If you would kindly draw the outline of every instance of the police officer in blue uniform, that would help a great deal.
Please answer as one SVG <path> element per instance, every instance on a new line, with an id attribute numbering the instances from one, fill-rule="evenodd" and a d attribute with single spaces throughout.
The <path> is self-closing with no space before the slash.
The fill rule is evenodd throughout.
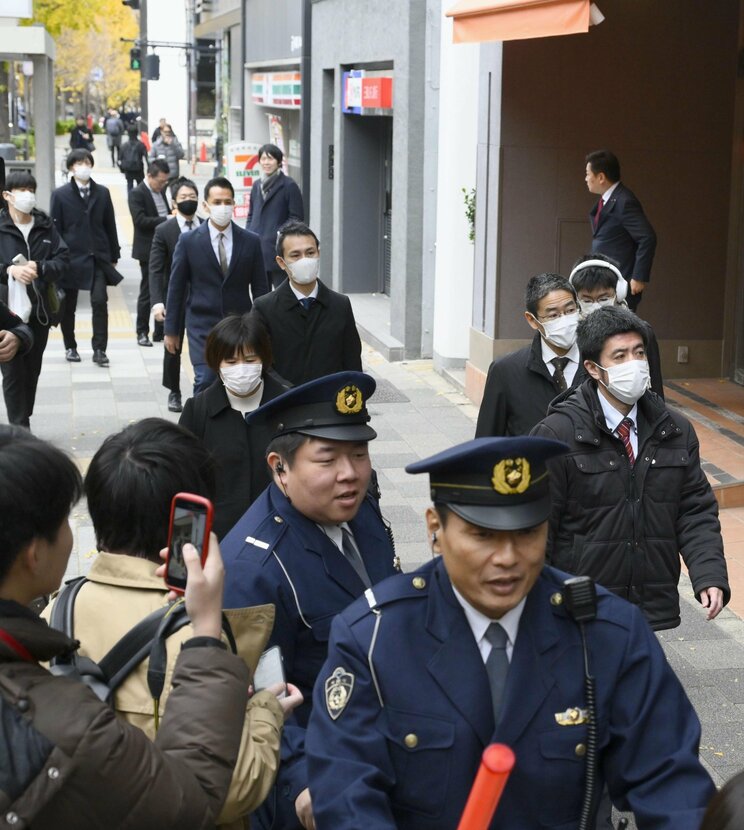
<path id="1" fill-rule="evenodd" d="M 639 610 L 583 577 L 574 578 L 544 565 L 550 499 L 545 461 L 568 450 L 564 444 L 544 438 L 479 438 L 409 466 L 408 472 L 429 474 L 433 505 L 425 514 L 435 558 L 414 573 L 395 576 L 375 587 L 336 618 L 332 626 L 327 659 L 317 681 L 306 743 L 311 790 L 317 830 L 442 830 L 457 826 L 485 747 L 495 741 L 512 747 L 517 761 L 490 827 L 494 830 L 587 830 L 593 826 L 600 793 L 605 785 L 616 807 L 634 812 L 639 830 L 696 830 L 715 787 L 698 760 L 699 720 Z"/>
<path id="2" fill-rule="evenodd" d="M 372 471 L 367 443 L 377 435 L 370 425 L 366 402 L 377 386 L 373 378 L 361 372 L 341 372 L 293 388 L 247 416 L 251 424 L 259 421 L 270 428 L 273 437 L 266 454 L 274 479 L 220 544 L 226 569 L 225 604 L 228 608 L 267 603 L 276 605 L 276 617 L 270 644 L 281 647 L 287 679 L 296 684 L 306 698 L 285 726 L 278 782 L 262 808 L 253 817 L 252 826 L 262 828 L 313 828 L 304 749 L 304 736 L 312 704 L 312 688 L 325 658 L 331 620 L 372 585 L 397 571 L 394 549 L 375 496 L 368 491 Z"/>

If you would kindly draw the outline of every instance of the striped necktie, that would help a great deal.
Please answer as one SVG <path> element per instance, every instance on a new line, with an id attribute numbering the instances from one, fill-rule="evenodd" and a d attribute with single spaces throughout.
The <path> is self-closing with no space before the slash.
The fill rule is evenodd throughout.
<path id="1" fill-rule="evenodd" d="M 635 458 L 630 438 L 630 431 L 633 426 L 633 421 L 629 418 L 624 418 L 620 423 L 616 429 L 616 433 L 620 437 L 622 441 L 631 466 L 633 466 Z"/>

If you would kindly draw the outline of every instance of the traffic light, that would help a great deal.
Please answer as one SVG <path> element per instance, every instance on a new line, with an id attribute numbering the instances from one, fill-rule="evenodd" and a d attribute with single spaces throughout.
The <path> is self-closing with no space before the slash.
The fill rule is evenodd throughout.
<path id="1" fill-rule="evenodd" d="M 130 69 L 137 71 L 141 70 L 141 49 L 138 47 L 134 47 L 130 49 Z"/>
<path id="2" fill-rule="evenodd" d="M 140 0 L 122 0 L 122 4 L 129 7 L 133 10 L 140 10 Z"/>
<path id="3" fill-rule="evenodd" d="M 145 56 L 144 65 L 142 76 L 144 80 L 159 80 L 159 56 L 155 54 L 149 54 Z"/>

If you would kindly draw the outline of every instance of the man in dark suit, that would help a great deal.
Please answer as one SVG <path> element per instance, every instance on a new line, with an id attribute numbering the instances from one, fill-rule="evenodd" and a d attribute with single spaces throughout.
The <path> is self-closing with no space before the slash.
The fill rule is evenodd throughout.
<path id="1" fill-rule="evenodd" d="M 545 417 L 551 401 L 568 388 L 579 385 L 586 377 L 576 343 L 576 330 L 579 318 L 576 294 L 570 282 L 558 274 L 544 273 L 531 278 L 526 288 L 525 305 L 525 320 L 536 332 L 531 345 L 495 360 L 489 368 L 476 428 L 476 437 L 521 435 L 528 434 L 536 424 Z"/>
<path id="2" fill-rule="evenodd" d="M 166 221 L 171 213 L 165 190 L 170 175 L 168 165 L 163 159 L 155 159 L 150 164 L 144 180 L 128 193 L 128 202 L 134 228 L 134 236 L 132 248 L 132 257 L 138 260 L 141 268 L 141 280 L 137 304 L 136 332 L 138 345 L 148 347 L 152 346 L 149 336 L 149 320 L 151 307 L 148 270 L 152 241 L 156 227 Z M 156 322 L 154 328 L 154 340 L 162 340 L 162 324 Z"/>
<path id="3" fill-rule="evenodd" d="M 51 198 L 50 215 L 70 251 L 70 268 L 58 284 L 65 289 L 64 311 L 61 325 L 67 362 L 80 362 L 75 335 L 75 315 L 79 290 L 90 290 L 91 296 L 93 362 L 102 367 L 110 365 L 106 353 L 108 333 L 107 284 L 118 284 L 121 278 L 114 269 L 120 257 L 120 250 L 112 201 L 108 189 L 92 180 L 93 156 L 87 149 L 76 149 L 67 156 L 67 169 L 72 175 L 71 181 L 54 191 Z"/>
<path id="4" fill-rule="evenodd" d="M 181 234 L 191 230 L 199 225 L 200 221 L 196 215 L 198 204 L 198 191 L 194 182 L 184 178 L 179 178 L 170 187 L 174 215 L 155 229 L 151 249 L 149 264 L 149 286 L 153 317 L 156 323 L 162 324 L 165 319 L 165 305 L 174 250 Z M 182 412 L 182 405 L 180 383 L 181 350 L 180 346 L 173 354 L 164 348 L 162 385 L 169 390 L 168 410 L 172 412 Z M 185 323 L 182 317 L 179 332 L 179 339 L 183 338 Z"/>
<path id="5" fill-rule="evenodd" d="M 275 250 L 277 233 L 281 226 L 290 219 L 304 220 L 304 207 L 301 193 L 296 182 L 282 172 L 283 151 L 274 144 L 265 144 L 258 151 L 261 177 L 252 187 L 246 228 L 260 236 L 270 286 L 277 287 L 284 279 L 284 275 L 275 262 Z"/>
<path id="6" fill-rule="evenodd" d="M 606 149 L 587 154 L 585 179 L 589 192 L 601 197 L 589 213 L 593 236 L 591 251 L 607 255 L 619 263 L 620 271 L 630 286 L 630 294 L 627 299 L 629 308 L 634 311 L 640 302 L 642 293 L 649 279 L 656 246 L 656 235 L 639 202 L 633 193 L 620 182 L 620 165 L 616 156 Z"/>
<path id="7" fill-rule="evenodd" d="M 259 236 L 240 228 L 231 221 L 234 208 L 234 190 L 228 178 L 216 177 L 207 182 L 204 192 L 204 207 L 210 214 L 209 220 L 192 232 L 181 236 L 174 253 L 166 302 L 165 348 L 174 355 L 181 344 L 180 323 L 184 310 L 189 346 L 189 354 L 195 373 L 194 394 L 207 388 L 217 377 L 206 364 L 204 352 L 207 335 L 213 326 L 229 313 L 244 313 L 252 309 L 252 301 L 269 291 Z"/>
<path id="8" fill-rule="evenodd" d="M 267 294 L 256 302 L 256 311 L 263 319 L 271 336 L 275 371 L 295 385 L 323 376 L 346 370 L 362 371 L 361 344 L 350 301 L 347 297 L 328 288 L 318 278 L 320 260 L 318 239 L 312 230 L 300 220 L 290 220 L 280 228 L 276 243 L 276 263 L 287 277 L 276 290 Z"/>

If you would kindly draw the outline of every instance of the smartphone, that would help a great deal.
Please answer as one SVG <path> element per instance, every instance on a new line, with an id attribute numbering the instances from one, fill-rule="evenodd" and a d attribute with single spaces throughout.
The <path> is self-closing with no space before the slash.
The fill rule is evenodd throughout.
<path id="1" fill-rule="evenodd" d="M 284 671 L 282 654 L 279 646 L 273 646 L 266 650 L 262 655 L 259 661 L 254 674 L 253 683 L 254 691 L 257 692 L 267 688 L 276 684 L 281 684 L 285 687 L 285 691 L 276 696 L 283 699 L 286 695 L 286 683 Z"/>
<path id="2" fill-rule="evenodd" d="M 187 493 L 178 493 L 172 498 L 166 565 L 165 583 L 169 589 L 183 594 L 186 588 L 187 572 L 183 556 L 183 546 L 187 543 L 192 543 L 199 553 L 203 566 L 208 552 L 209 540 L 213 519 L 213 504 L 207 499 L 198 495 Z"/>
<path id="3" fill-rule="evenodd" d="M 27 259 L 24 255 L 19 253 L 11 260 L 11 264 L 16 265 L 24 265 L 28 263 Z"/>

